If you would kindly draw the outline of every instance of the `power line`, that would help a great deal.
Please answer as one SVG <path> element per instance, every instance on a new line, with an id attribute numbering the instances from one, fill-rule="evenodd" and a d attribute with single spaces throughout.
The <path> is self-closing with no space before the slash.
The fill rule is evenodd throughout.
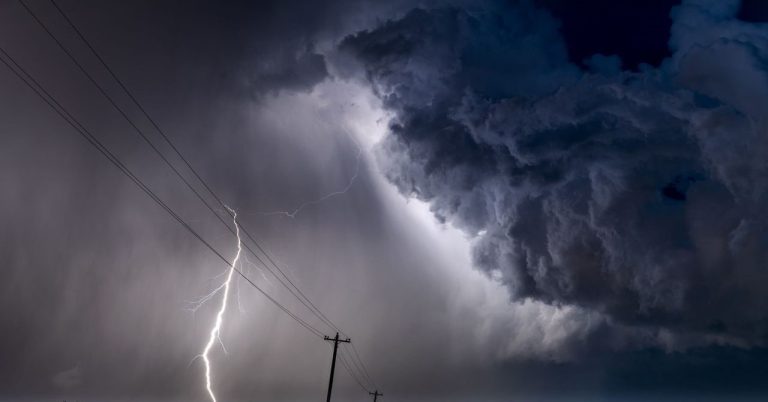
<path id="1" fill-rule="evenodd" d="M 197 197 L 219 221 L 234 235 L 235 231 L 221 217 L 209 203 L 165 156 L 97 81 L 36 14 L 23 0 L 18 0 L 25 10 L 48 35 L 108 101 L 134 129 L 137 133 L 163 161 Z M 56 2 L 52 0 L 51 3 L 108 72 L 176 154 L 225 211 L 228 211 L 226 205 L 194 168 L 127 87 L 108 64 Z M 286 284 L 255 251 L 245 244 L 246 249 L 295 297 L 314 315 L 328 327 L 344 334 L 293 282 L 275 262 L 249 231 L 241 223 L 240 227 L 255 246 L 290 285 Z"/>
<path id="2" fill-rule="evenodd" d="M 376 388 L 371 380 L 366 377 L 365 373 L 360 364 L 355 359 L 353 354 L 347 354 L 349 365 L 350 363 L 350 368 L 354 370 L 361 375 L 358 376 L 370 387 Z M 351 341 L 350 344 L 351 346 Z"/>
<path id="3" fill-rule="evenodd" d="M 354 343 L 350 342 L 350 346 L 352 347 L 353 355 L 350 355 L 350 360 L 357 366 L 359 371 L 363 374 L 364 378 L 366 378 L 368 383 L 374 387 L 378 389 L 378 385 L 373 380 L 368 371 L 360 356 Z M 357 361 L 356 363 L 355 358 Z"/>
<path id="4" fill-rule="evenodd" d="M 349 374 L 352 378 L 360 387 L 362 389 L 366 392 L 370 392 L 370 390 L 365 386 L 362 383 L 354 373 L 346 359 L 342 350 L 340 354 L 340 359 L 344 368 Z"/>
<path id="5" fill-rule="evenodd" d="M 70 113 L 66 110 L 56 98 L 52 95 L 9 54 L 0 45 L 0 52 L 4 57 L 0 57 L 0 61 L 63 119 L 82 136 L 156 203 L 162 208 L 228 266 L 232 267 L 232 263 L 210 244 L 168 205 L 160 198 L 114 154 L 89 131 Z M 318 337 L 322 338 L 322 333 L 293 313 L 268 294 L 237 268 L 232 268 L 251 285 L 269 300 L 298 323 Z M 10 62 L 6 61 L 6 57 Z"/>

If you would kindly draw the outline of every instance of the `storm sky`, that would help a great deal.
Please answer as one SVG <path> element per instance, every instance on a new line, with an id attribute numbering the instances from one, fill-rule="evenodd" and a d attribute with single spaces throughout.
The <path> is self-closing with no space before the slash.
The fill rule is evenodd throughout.
<path id="1" fill-rule="evenodd" d="M 768 212 L 768 10 L 762 1 L 456 0 L 424 1 L 84 1 L 60 0 L 61 7 L 199 173 L 314 304 L 351 337 L 385 401 L 714 400 L 762 400 L 768 393 Z M 0 400 L 127 400 L 144 401 L 207 400 L 200 355 L 216 312 L 216 303 L 194 304 L 220 284 L 227 266 L 99 153 L 4 66 L 0 69 Z M 235 256 L 236 240 L 144 141 L 17 0 L 0 0 L 0 46 L 195 230 L 227 258 Z M 212 358 L 218 400 L 312 401 L 324 398 L 332 349 L 238 278 Z M 184 166 L 48 0 L 24 2 L 175 166 Z M 328 336 L 334 332 L 305 309 L 252 255 L 240 268 L 269 294 Z M 347 372 L 337 366 L 334 399 L 353 401 L 369 397 Z"/>

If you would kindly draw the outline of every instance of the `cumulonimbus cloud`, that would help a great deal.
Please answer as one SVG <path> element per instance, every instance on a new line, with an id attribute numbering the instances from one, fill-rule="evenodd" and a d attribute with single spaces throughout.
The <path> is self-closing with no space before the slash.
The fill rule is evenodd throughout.
<path id="1" fill-rule="evenodd" d="M 343 74 L 358 74 L 371 85 L 394 116 L 388 135 L 379 146 L 379 162 L 389 180 L 405 194 L 430 202 L 433 214 L 475 236 L 473 254 L 477 266 L 501 279 L 517 300 L 534 299 L 557 305 L 572 305 L 599 312 L 620 326 L 747 344 L 764 344 L 768 336 L 768 268 L 768 216 L 765 212 L 768 180 L 768 26 L 735 20 L 739 2 L 691 0 L 674 9 L 670 56 L 660 67 L 641 66 L 638 71 L 622 71 L 616 58 L 598 55 L 588 62 L 588 72 L 569 62 L 555 21 L 547 12 L 526 4 L 416 10 L 373 29 L 348 36 L 341 42 L 335 68 Z"/>

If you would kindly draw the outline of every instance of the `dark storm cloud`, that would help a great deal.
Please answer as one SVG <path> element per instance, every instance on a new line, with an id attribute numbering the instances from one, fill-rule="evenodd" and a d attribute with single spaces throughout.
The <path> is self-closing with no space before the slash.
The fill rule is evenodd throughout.
<path id="1" fill-rule="evenodd" d="M 516 299 L 530 298 L 558 305 L 578 305 L 604 314 L 618 324 L 669 331 L 675 336 L 701 336 L 721 342 L 764 343 L 768 338 L 768 296 L 763 289 L 768 280 L 768 240 L 766 139 L 768 100 L 768 27 L 735 20 L 739 2 L 687 1 L 672 11 L 671 56 L 657 69 L 645 67 L 638 72 L 620 71 L 617 57 L 597 56 L 587 63 L 593 69 L 583 72 L 570 62 L 555 18 L 526 2 L 482 7 L 415 10 L 404 17 L 348 37 L 339 45 L 338 70 L 349 76 L 360 70 L 395 116 L 379 154 L 386 176 L 405 194 L 430 202 L 433 214 L 475 236 L 474 260 L 487 273 L 497 273 Z"/>
<path id="2" fill-rule="evenodd" d="M 577 2 L 564 0 L 537 0 L 533 2 L 545 8 L 560 22 L 560 29 L 570 58 L 574 63 L 581 64 L 595 54 L 612 54 L 620 56 L 626 68 L 636 69 L 639 65 L 644 63 L 656 66 L 669 54 L 667 43 L 672 21 L 668 14 L 672 7 L 679 4 L 680 0 L 663 0 L 626 2 L 607 0 L 586 0 Z"/>

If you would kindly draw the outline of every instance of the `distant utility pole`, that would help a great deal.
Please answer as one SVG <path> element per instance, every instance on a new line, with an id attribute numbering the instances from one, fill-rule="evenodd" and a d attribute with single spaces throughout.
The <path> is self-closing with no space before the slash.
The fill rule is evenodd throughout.
<path id="1" fill-rule="evenodd" d="M 382 396 L 384 395 L 377 390 L 374 391 L 376 392 L 368 392 L 370 393 L 368 394 L 373 396 L 373 401 L 376 402 L 378 396 Z"/>
<path id="2" fill-rule="evenodd" d="M 350 343 L 351 341 L 349 338 L 345 339 L 339 339 L 339 334 L 338 331 L 333 339 L 327 336 L 323 337 L 327 341 L 332 341 L 334 344 L 333 354 L 329 382 L 326 402 L 330 402 L 331 398 L 332 389 L 334 376 L 335 366 L 337 351 L 339 343 Z"/>

